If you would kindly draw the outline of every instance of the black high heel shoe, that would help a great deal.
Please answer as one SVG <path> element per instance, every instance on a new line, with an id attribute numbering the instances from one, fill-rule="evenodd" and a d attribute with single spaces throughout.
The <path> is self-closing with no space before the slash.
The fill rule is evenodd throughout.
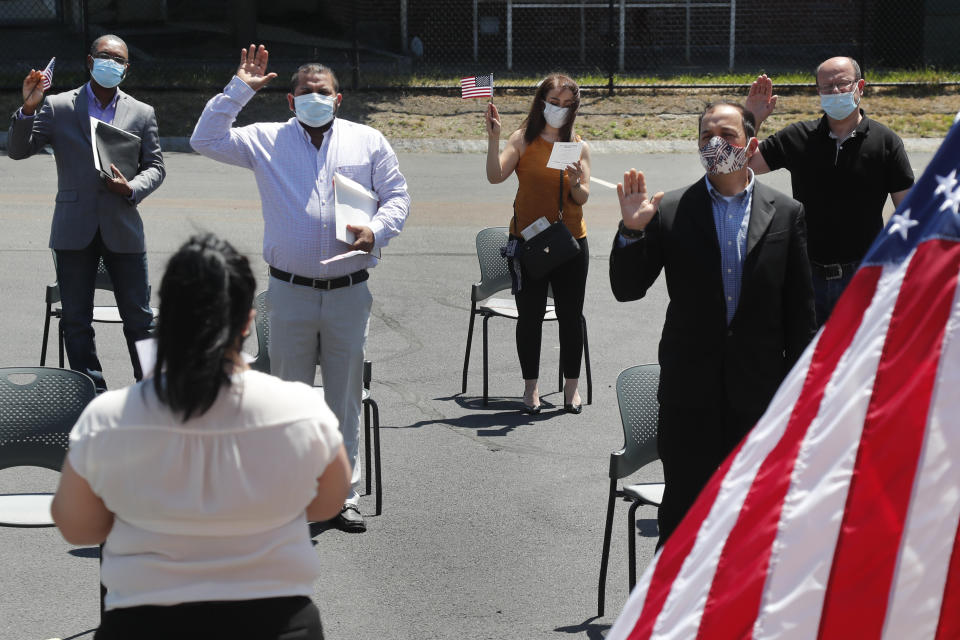
<path id="1" fill-rule="evenodd" d="M 567 413 L 578 415 L 582 412 L 582 402 L 579 404 L 568 403 L 566 401 L 563 406 L 563 410 Z"/>
<path id="2" fill-rule="evenodd" d="M 521 402 L 523 408 L 521 411 L 522 413 L 530 415 L 537 415 L 541 412 L 542 404 L 534 407 L 524 404 L 526 403 Z"/>

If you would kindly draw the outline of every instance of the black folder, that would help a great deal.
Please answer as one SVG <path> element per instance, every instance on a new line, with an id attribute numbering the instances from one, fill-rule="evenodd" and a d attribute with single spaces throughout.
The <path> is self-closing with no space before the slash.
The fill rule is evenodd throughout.
<path id="1" fill-rule="evenodd" d="M 110 168 L 111 164 L 115 165 L 125 178 L 129 181 L 138 173 L 141 139 L 137 136 L 121 129 L 100 121 L 96 121 L 93 131 L 93 138 L 94 150 L 99 160 L 99 166 L 101 174 L 109 178 L 114 177 Z"/>

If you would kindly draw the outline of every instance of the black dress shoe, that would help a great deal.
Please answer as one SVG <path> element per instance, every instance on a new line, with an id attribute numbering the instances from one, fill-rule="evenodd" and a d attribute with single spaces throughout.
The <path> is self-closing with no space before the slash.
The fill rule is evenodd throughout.
<path id="1" fill-rule="evenodd" d="M 538 405 L 534 407 L 522 403 L 523 406 L 522 413 L 530 415 L 538 415 L 541 411 L 542 405 Z"/>
<path id="2" fill-rule="evenodd" d="M 564 411 L 571 414 L 578 415 L 582 412 L 582 404 L 575 405 L 571 403 L 567 403 L 569 404 L 564 404 Z"/>
<path id="3" fill-rule="evenodd" d="M 339 529 L 346 532 L 357 533 L 361 533 L 366 531 L 366 524 L 357 506 L 350 504 L 346 504 L 342 509 L 340 513 L 334 520 L 334 525 Z"/>

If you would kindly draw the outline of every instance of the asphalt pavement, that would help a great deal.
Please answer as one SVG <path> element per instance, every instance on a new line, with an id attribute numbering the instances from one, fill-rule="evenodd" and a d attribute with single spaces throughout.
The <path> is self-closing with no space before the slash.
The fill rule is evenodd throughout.
<path id="1" fill-rule="evenodd" d="M 538 417 L 519 414 L 522 382 L 515 352 L 512 321 L 490 321 L 490 404 L 482 406 L 480 325 L 476 328 L 467 393 L 459 393 L 472 283 L 480 279 L 473 238 L 481 228 L 508 224 L 516 182 L 488 185 L 481 153 L 400 153 L 413 204 L 405 230 L 386 249 L 369 282 L 374 298 L 366 356 L 373 361 L 372 394 L 381 408 L 384 514 L 375 518 L 373 497 L 360 500 L 369 528 L 362 536 L 314 526 L 314 544 L 325 568 L 314 592 L 328 639 L 602 638 L 627 598 L 626 504 L 619 504 L 612 545 L 605 618 L 595 618 L 599 560 L 608 485 L 608 456 L 624 444 L 613 384 L 622 368 L 655 360 L 667 299 L 662 278 L 641 302 L 616 303 L 607 281 L 608 254 L 619 216 L 614 190 L 595 181 L 585 212 L 591 256 L 585 308 L 593 378 L 593 402 L 578 416 L 562 413 L 563 398 L 556 385 L 558 351 L 556 325 L 545 324 L 541 370 L 544 410 Z M 67 545 L 55 529 L 0 529 L 0 639 L 91 638 L 99 619 L 97 549 Z M 42 154 L 21 162 L 0 159 L 0 366 L 38 365 L 44 310 L 44 286 L 55 281 L 47 242 L 57 176 L 52 156 Z M 191 233 L 210 230 L 228 239 L 252 260 L 260 289 L 266 288 L 266 267 L 261 257 L 262 223 L 256 186 L 251 172 L 186 153 L 166 153 L 167 180 L 140 206 L 146 229 L 151 284 L 156 293 L 166 260 Z M 593 176 L 612 184 L 631 166 L 644 170 L 653 190 L 677 189 L 703 176 L 695 153 L 594 153 Z M 108 385 L 115 388 L 133 382 L 120 326 L 97 326 L 97 342 Z M 56 473 L 21 469 L 0 471 L 0 493 L 54 489 Z M 651 559 L 657 534 L 654 509 L 638 510 L 638 570 Z M 760 178 L 789 194 L 789 176 L 782 171 Z M 636 474 L 635 481 L 661 480 L 658 463 Z M 911 152 L 917 176 L 933 154 Z"/>

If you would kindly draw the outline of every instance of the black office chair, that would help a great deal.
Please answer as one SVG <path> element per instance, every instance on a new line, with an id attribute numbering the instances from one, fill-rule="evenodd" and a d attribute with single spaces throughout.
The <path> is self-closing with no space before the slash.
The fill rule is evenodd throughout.
<path id="1" fill-rule="evenodd" d="M 624 447 L 611 454 L 609 473 L 610 481 L 601 562 L 598 592 L 598 616 L 604 616 L 605 585 L 616 497 L 620 497 L 631 502 L 627 517 L 628 535 L 628 584 L 631 592 L 636 582 L 636 509 L 642 505 L 659 506 L 664 493 L 664 483 L 647 483 L 624 485 L 618 490 L 617 483 L 646 465 L 658 459 L 656 434 L 659 410 L 657 396 L 660 368 L 656 363 L 630 367 L 619 374 L 616 385 L 617 396 L 624 436 Z"/>
<path id="2" fill-rule="evenodd" d="M 508 229 L 504 227 L 491 227 L 481 230 L 476 237 L 476 245 L 481 274 L 480 282 L 473 284 L 471 290 L 471 306 L 466 347 L 463 367 L 461 392 L 466 394 L 468 372 L 475 317 L 479 316 L 483 317 L 483 404 L 488 405 L 488 321 L 495 316 L 517 320 L 518 314 L 514 297 L 502 298 L 494 297 L 498 292 L 511 289 L 511 281 L 506 258 L 501 255 L 500 250 L 508 241 Z M 586 319 L 581 315 L 581 327 L 583 334 L 584 355 L 587 383 L 587 404 L 592 404 L 592 375 L 590 363 Z M 544 316 L 544 321 L 557 321 L 554 304 L 548 304 Z M 562 364 L 558 368 L 559 390 L 563 389 Z"/>

